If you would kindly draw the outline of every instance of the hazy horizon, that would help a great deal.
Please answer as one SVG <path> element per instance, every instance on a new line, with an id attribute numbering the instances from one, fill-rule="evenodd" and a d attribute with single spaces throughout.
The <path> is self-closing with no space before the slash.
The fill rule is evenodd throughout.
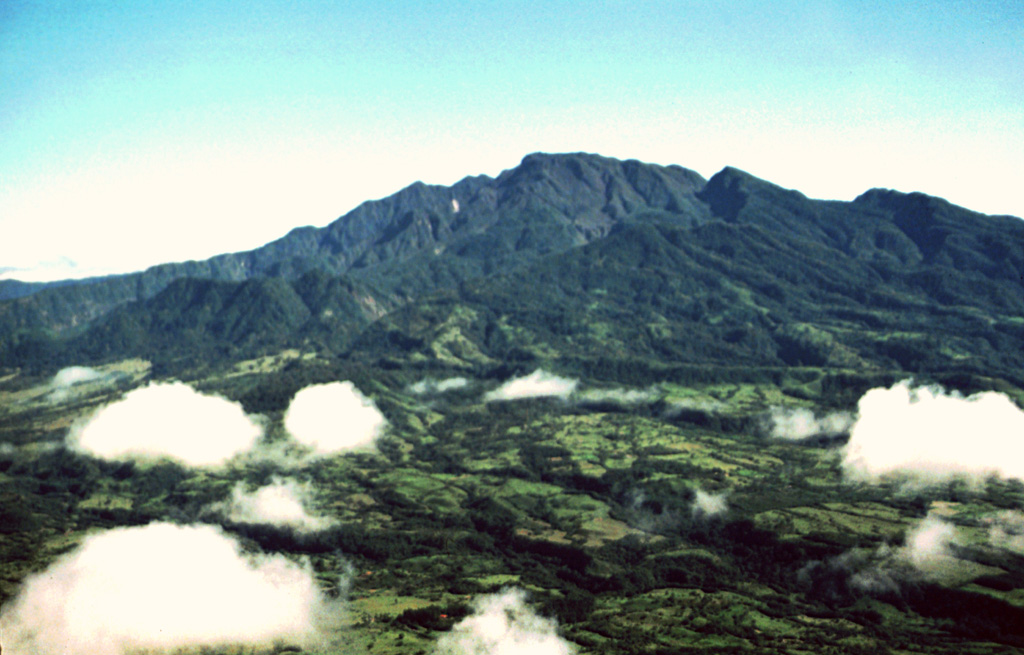
<path id="1" fill-rule="evenodd" d="M 152 265 L 259 247 L 301 225 L 324 226 L 366 200 L 385 197 L 416 181 L 448 185 L 468 175 L 496 175 L 532 152 L 584 152 L 691 168 L 706 177 L 729 165 L 815 198 L 849 200 L 874 187 L 929 193 L 979 212 L 1024 216 L 1024 202 L 1014 190 L 1024 164 L 1023 52 L 1024 8 L 997 3 L 962 3 L 920 7 L 898 2 L 868 8 L 849 2 L 790 3 L 740 2 L 722 8 L 712 3 L 499 3 L 484 10 L 463 1 L 430 5 L 308 2 L 303 7 L 267 0 L 246 5 L 244 13 L 230 3 L 120 7 L 108 2 L 3 3 L 0 7 L 0 75 L 7 93 L 0 115 L 0 224 L 6 237 L 0 250 L 0 278 L 53 279 L 140 270 Z"/>

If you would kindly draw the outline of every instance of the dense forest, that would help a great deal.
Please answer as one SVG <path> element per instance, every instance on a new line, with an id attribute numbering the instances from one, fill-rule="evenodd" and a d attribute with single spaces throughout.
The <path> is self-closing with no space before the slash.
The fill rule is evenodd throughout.
<path id="1" fill-rule="evenodd" d="M 813 200 L 730 168 L 706 181 L 691 171 L 579 154 L 537 155 L 497 177 L 470 177 L 449 188 L 418 185 L 360 207 L 323 229 L 302 228 L 261 249 L 111 278 L 40 287 L 13 285 L 0 310 L 0 637 L 7 653 L 163 652 L 492 653 L 512 643 L 546 653 L 1001 653 L 1024 648 L 1024 474 L 1015 463 L 1024 424 L 1024 221 L 982 215 L 924 195 L 872 189 L 851 203 Z M 244 606 L 244 598 L 223 591 L 252 584 L 251 596 L 297 624 L 219 619 L 199 631 L 186 607 Z M 159 537 L 240 570 L 237 580 L 202 574 L 147 540 Z M 160 638 L 110 592 L 118 587 L 169 617 Z M 129 575 L 102 554 L 127 552 L 143 563 Z M 74 597 L 95 608 L 88 630 L 76 622 Z M 36 612 L 66 600 L 67 612 Z"/>

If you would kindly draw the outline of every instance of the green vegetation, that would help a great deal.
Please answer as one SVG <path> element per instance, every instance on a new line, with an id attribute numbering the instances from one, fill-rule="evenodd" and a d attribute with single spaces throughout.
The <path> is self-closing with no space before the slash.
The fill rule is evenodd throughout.
<path id="1" fill-rule="evenodd" d="M 353 572 L 343 639 L 373 653 L 428 652 L 437 636 L 467 614 L 471 598 L 512 585 L 529 590 L 531 603 L 543 614 L 559 619 L 562 634 L 588 653 L 720 652 L 731 649 L 794 653 L 825 652 L 1001 652 L 1024 645 L 1024 600 L 1015 581 L 1024 579 L 1024 560 L 984 549 L 983 518 L 1024 502 L 1024 487 L 1014 481 L 996 482 L 975 491 L 952 484 L 907 495 L 893 485 L 871 486 L 844 484 L 833 447 L 767 439 L 758 420 L 767 407 L 790 401 L 821 408 L 826 397 L 790 397 L 774 384 L 722 383 L 695 387 L 653 381 L 660 396 L 630 411 L 595 412 L 547 399 L 482 405 L 479 392 L 445 395 L 426 404 L 405 393 L 402 379 L 383 376 L 376 399 L 394 426 L 378 451 L 316 460 L 291 473 L 315 485 L 317 510 L 340 521 L 336 527 L 306 535 L 275 527 L 224 522 L 225 527 L 262 551 L 308 555 L 323 589 L 337 591 L 337 574 L 349 565 Z M 263 483 L 275 472 L 289 474 L 269 463 L 202 472 L 165 464 L 111 464 L 58 449 L 40 451 L 35 445 L 60 440 L 61 432 L 47 429 L 46 417 L 56 410 L 36 401 L 8 405 L 4 429 L 22 444 L 2 457 L 0 489 L 4 496 L 2 594 L 9 601 L 26 574 L 42 569 L 91 530 L 170 519 L 185 522 L 217 520 L 203 510 L 228 496 L 235 480 Z M 930 508 L 939 508 L 979 544 L 965 556 L 961 579 L 937 583 L 916 580 L 884 593 L 856 592 L 843 568 L 826 566 L 852 551 L 870 553 L 887 543 L 894 548 Z M 345 375 L 344 364 L 283 354 L 289 374 L 244 363 L 194 382 L 209 391 L 245 399 L 277 425 L 283 412 L 277 404 L 253 404 L 279 382 L 287 390 L 312 380 Z M 690 509 L 697 489 L 726 496 L 728 511 L 722 516 L 701 518 Z M 714 402 L 706 412 L 672 416 L 661 409 L 679 399 Z M 108 396 L 101 394 L 67 411 L 79 414 Z M 23 381 L 15 375 L 2 383 L 9 390 Z"/>
<path id="2" fill-rule="evenodd" d="M 1015 219 L 982 216 L 924 196 L 873 190 L 851 203 L 818 202 L 728 168 L 707 183 L 690 171 L 583 155 L 537 156 L 496 178 L 469 178 L 450 188 L 415 185 L 388 199 L 364 205 L 323 230 L 301 229 L 259 250 L 87 284 L 57 285 L 0 305 L 0 603 L 11 601 L 28 574 L 39 572 L 95 531 L 160 521 L 218 523 L 251 550 L 309 557 L 320 589 L 349 599 L 336 639 L 352 652 L 421 653 L 469 612 L 474 596 L 519 586 L 583 653 L 1001 653 L 1024 648 L 1024 561 L 1018 549 L 992 547 L 988 531 L 999 512 L 1024 508 L 1024 484 L 1014 479 L 913 488 L 894 481 L 875 485 L 845 481 L 839 464 L 843 434 L 796 442 L 769 439 L 764 421 L 772 406 L 850 412 L 864 391 L 912 376 L 967 393 L 995 389 L 1024 404 L 1024 225 Z M 105 462 L 62 446 L 71 426 L 145 381 L 169 378 L 227 397 L 265 418 L 270 442 L 283 443 L 283 414 L 296 391 L 311 384 L 348 379 L 373 399 L 391 424 L 375 450 L 289 464 L 255 458 L 206 472 L 166 462 Z M 311 485 L 316 511 L 336 522 L 317 533 L 232 521 L 209 508 L 228 499 L 240 482 L 250 489 L 286 475 Z M 929 511 L 941 512 L 959 531 L 956 574 L 932 578 L 905 574 L 890 560 Z M 580 379 L 584 388 L 611 392 L 587 401 L 545 399 L 483 403 L 485 390 L 540 367 Z M 86 364 L 106 375 L 58 402 L 50 397 L 49 378 L 63 366 Z M 464 376 L 465 387 L 416 395 L 411 384 Z M 708 496 L 728 507 L 724 514 L 693 507 Z"/>

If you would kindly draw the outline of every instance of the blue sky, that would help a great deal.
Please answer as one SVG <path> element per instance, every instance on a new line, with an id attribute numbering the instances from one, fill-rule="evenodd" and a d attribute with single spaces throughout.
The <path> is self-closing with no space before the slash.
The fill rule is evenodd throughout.
<path id="1" fill-rule="evenodd" d="M 448 185 L 469 174 L 498 174 L 531 152 L 584 151 L 692 168 L 708 177 L 728 164 L 813 197 L 848 200 L 874 186 L 930 193 L 983 212 L 1024 215 L 1024 11 L 1024 3 L 996 2 L 633 2 L 329 2 L 41 1 L 3 0 L 0 14 L 0 268 L 9 278 L 38 279 L 135 270 L 160 262 L 192 259 L 259 246 L 300 225 L 325 225 L 361 202 L 390 194 L 417 180 Z"/>

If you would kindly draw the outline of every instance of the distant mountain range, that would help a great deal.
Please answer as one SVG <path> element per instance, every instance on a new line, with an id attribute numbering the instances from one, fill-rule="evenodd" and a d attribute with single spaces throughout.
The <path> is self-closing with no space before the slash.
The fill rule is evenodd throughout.
<path id="1" fill-rule="evenodd" d="M 887 371 L 993 377 L 1024 384 L 1024 221 L 1013 217 L 982 215 L 927 195 L 874 189 L 850 202 L 812 200 L 730 167 L 706 180 L 693 171 L 583 154 L 533 154 L 497 177 L 468 177 L 450 187 L 414 184 L 386 199 L 365 203 L 324 228 L 302 227 L 261 248 L 200 261 L 157 266 L 139 273 L 48 285 L 0 282 L 0 361 L 7 366 L 44 367 L 137 355 L 179 366 L 302 347 L 385 365 L 397 356 L 426 366 L 491 367 L 557 360 L 576 367 L 681 365 L 755 368 L 823 366 L 838 370 Z"/>

